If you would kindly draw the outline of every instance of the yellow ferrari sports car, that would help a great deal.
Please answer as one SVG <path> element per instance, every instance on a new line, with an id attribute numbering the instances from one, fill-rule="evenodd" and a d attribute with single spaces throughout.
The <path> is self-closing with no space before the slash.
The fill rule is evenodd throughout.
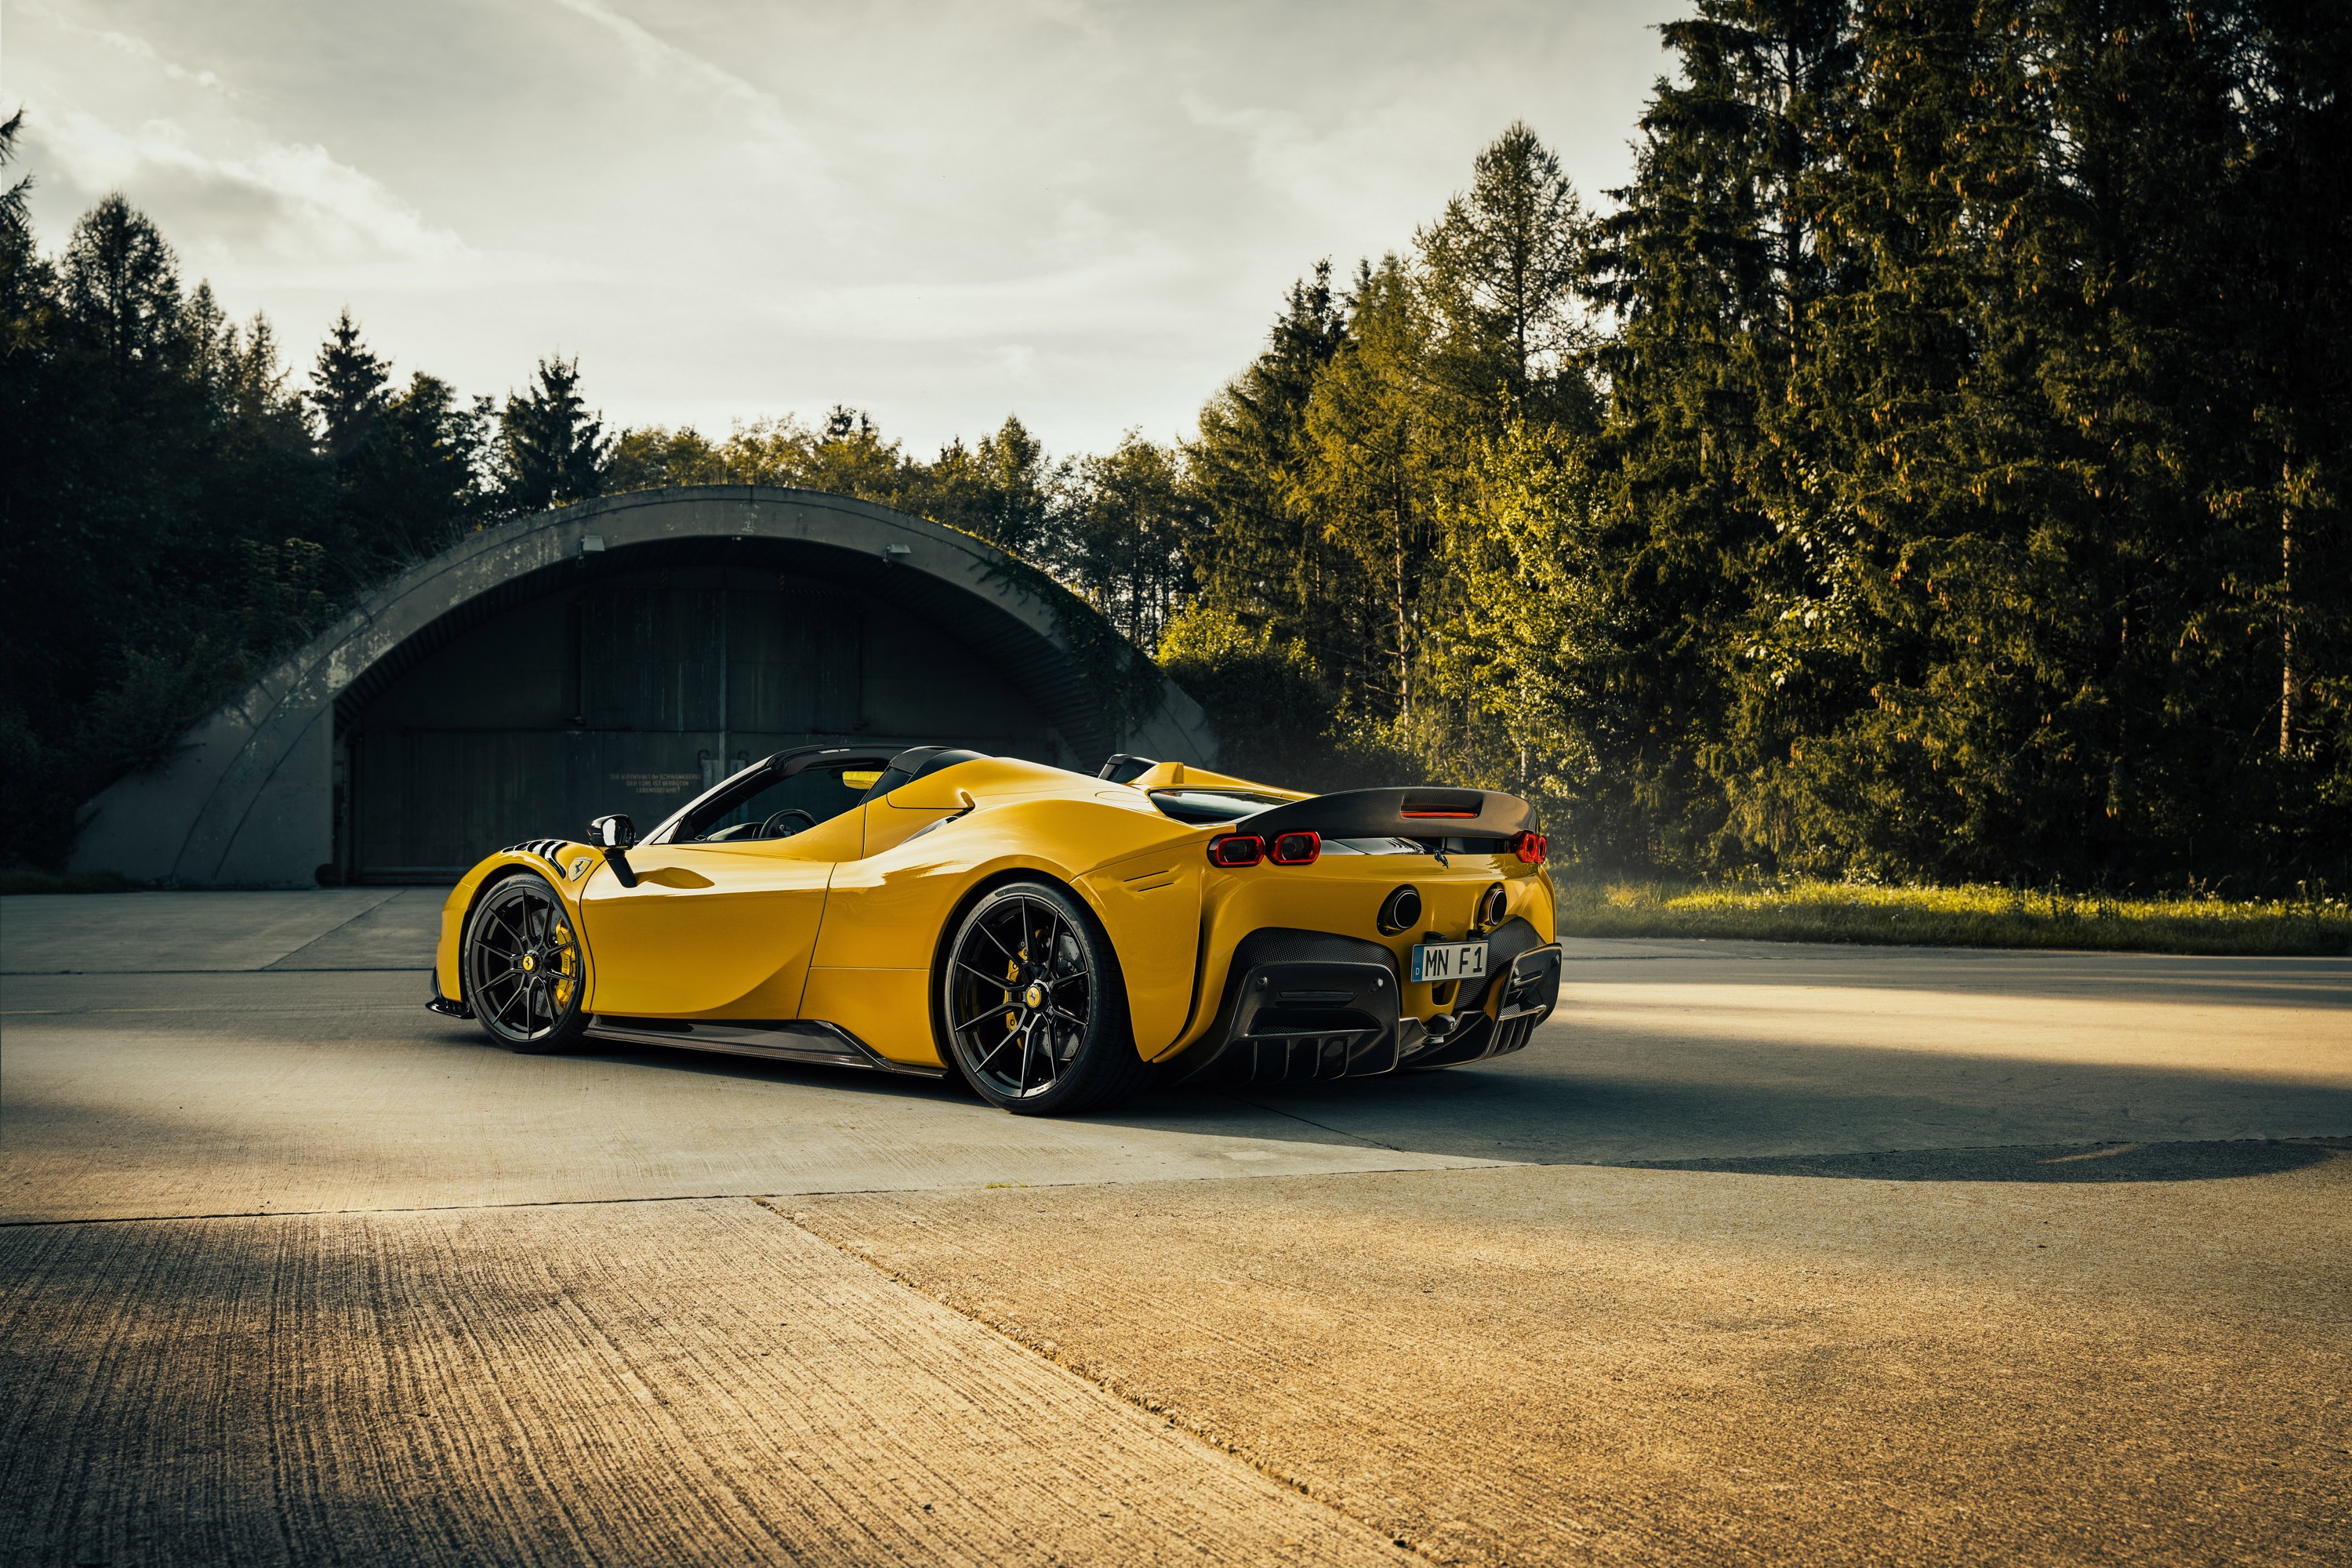
<path id="1" fill-rule="evenodd" d="M 597 818 L 586 840 L 531 840 L 492 854 L 460 880 L 443 910 L 431 1009 L 476 1020 L 494 1040 L 519 1051 L 555 1051 L 592 1037 L 961 1079 L 994 1105 L 1049 1115 L 1106 1107 L 1150 1079 L 1228 1083 L 1314 1080 L 1454 1066 L 1519 1049 L 1556 1004 L 1560 971 L 1546 847 L 1525 802 L 1497 792 L 1431 786 L 1304 795 L 1176 763 L 1115 755 L 1097 775 L 934 745 L 893 752 L 843 747 L 787 751 L 728 777 L 640 837 L 625 816 Z"/>

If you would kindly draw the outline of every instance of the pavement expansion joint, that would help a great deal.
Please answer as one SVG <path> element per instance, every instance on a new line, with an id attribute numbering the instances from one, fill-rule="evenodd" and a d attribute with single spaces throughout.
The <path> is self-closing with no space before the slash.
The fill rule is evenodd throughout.
<path id="1" fill-rule="evenodd" d="M 784 1195 L 739 1190 L 427 1205 L 361 1205 L 310 1208 L 266 1208 L 129 1215 L 71 1215 L 0 1220 L 0 1230 L 84 1226 L 127 1226 L 227 1220 L 376 1215 L 699 1203 L 746 1200 L 772 1207 L 772 1199 Z M 1048 1190 L 1097 1187 L 1108 1189 L 1140 1183 L 1180 1184 L 1276 1180 L 1303 1173 L 1296 1171 L 1221 1172 L 1208 1173 L 979 1183 L 958 1181 L 929 1186 L 887 1185 L 804 1189 L 788 1194 L 794 1199 L 875 1197 L 922 1194 L 957 1194 L 1002 1187 Z M 1435 1167 L 1414 1164 L 1369 1167 L 1316 1174 L 1380 1176 L 1530 1166 L 1530 1163 L 1486 1159 Z"/>
<path id="2" fill-rule="evenodd" d="M 293 1209 L 257 1209 L 182 1214 L 0 1220 L 0 1229 L 89 1226 L 118 1226 L 245 1219 L 275 1219 L 356 1215 L 383 1215 L 719 1202 L 746 1199 L 761 1202 L 758 1195 L 740 1191 L 511 1201 L 508 1202 Z M 886 1196 L 895 1193 L 931 1189 L 877 1188 L 842 1188 L 795 1194 L 812 1197 Z M 1040 1185 L 1080 1185 L 1084 1183 L 1036 1184 Z"/>
<path id="3" fill-rule="evenodd" d="M 1407 1152 L 1395 1145 L 1384 1142 L 1362 1134 L 1334 1127 L 1288 1110 L 1239 1096 L 1234 1096 L 1237 1102 L 1265 1113 L 1279 1116 L 1339 1137 L 1355 1141 L 1364 1145 L 1400 1153 Z M 1513 1163 L 1517 1162 L 1496 1162 L 1500 1163 Z"/>
<path id="4" fill-rule="evenodd" d="M 1276 1468 L 1192 1418 L 1181 1415 L 1160 1401 L 1140 1396 L 1080 1363 L 1066 1358 L 1058 1342 L 1024 1331 L 1016 1325 L 999 1321 L 948 1297 L 938 1295 L 878 1258 L 871 1250 L 831 1237 L 803 1222 L 803 1215 L 789 1212 L 772 1197 L 751 1197 L 752 1202 L 813 1238 L 868 1267 L 900 1288 L 963 1317 L 1003 1342 L 1053 1366 L 1058 1371 L 1158 1421 L 1177 1433 L 1358 1526 L 1373 1531 L 1394 1547 L 1421 1555 L 1412 1542 L 1338 1505 L 1300 1478 Z M 1349 1174 L 1439 1173 L 1386 1172 Z M 1061 1186 L 1122 1184 L 1053 1184 Z"/>
<path id="5" fill-rule="evenodd" d="M 400 897 L 400 889 L 391 889 L 383 897 L 357 910 L 268 963 L 260 967 L 260 972 L 286 972 L 281 967 L 306 952 Z"/>

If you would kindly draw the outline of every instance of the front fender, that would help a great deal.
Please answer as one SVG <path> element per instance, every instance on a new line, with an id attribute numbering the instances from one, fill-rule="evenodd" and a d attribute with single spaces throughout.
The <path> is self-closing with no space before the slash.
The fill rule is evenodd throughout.
<path id="1" fill-rule="evenodd" d="M 483 889 L 502 873 L 518 868 L 536 872 L 551 885 L 565 908 L 581 949 L 584 1008 L 593 1005 L 594 965 L 580 920 L 578 891 L 604 867 L 602 853 L 593 847 L 570 840 L 541 840 L 505 848 L 486 858 L 465 874 L 444 902 L 435 956 L 436 990 L 440 996 L 464 1002 L 460 952 L 466 923 Z"/>

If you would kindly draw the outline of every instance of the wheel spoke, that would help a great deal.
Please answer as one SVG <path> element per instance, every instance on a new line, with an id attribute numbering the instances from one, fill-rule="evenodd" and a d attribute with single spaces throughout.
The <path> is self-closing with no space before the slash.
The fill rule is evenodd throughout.
<path id="1" fill-rule="evenodd" d="M 975 1068 L 979 1070 L 986 1070 L 990 1063 L 995 1060 L 1008 1046 L 1020 1042 L 1024 1037 L 1018 1030 L 1007 1030 L 984 1050 L 979 1058 Z"/>
<path id="2" fill-rule="evenodd" d="M 973 929 L 979 933 L 983 935 L 1003 953 L 1009 961 L 1017 963 L 1020 955 L 1015 949 L 1007 947 L 1002 940 L 990 929 L 984 920 L 975 923 Z"/>
<path id="3" fill-rule="evenodd" d="M 510 921 L 509 909 L 503 906 L 493 908 L 489 912 L 489 921 L 504 930 L 511 940 L 511 945 L 519 946 L 527 944 L 527 938 L 521 930 Z"/>
<path id="4" fill-rule="evenodd" d="M 1001 1003 L 985 1007 L 971 1018 L 951 1026 L 953 1031 L 960 1034 L 975 1028 L 992 1018 L 1000 1017 L 1010 1010 L 1009 1004 Z"/>
<path id="5" fill-rule="evenodd" d="M 481 909 L 473 926 L 464 964 L 467 994 L 474 998 L 479 1016 L 493 1033 L 517 1043 L 541 1039 L 554 1032 L 579 998 L 580 951 L 578 937 L 562 903 L 536 886 L 519 881 L 493 893 Z"/>
<path id="6" fill-rule="evenodd" d="M 1085 924 L 1055 899 L 1009 889 L 1007 894 L 969 921 L 950 960 L 944 1000 L 950 1039 L 964 1069 L 994 1098 L 1028 1100 L 1051 1091 L 1060 1083 L 1084 1047 L 1091 1026 L 1094 978 Z M 1040 998 L 1034 1007 L 1026 998 L 1034 992 Z"/>

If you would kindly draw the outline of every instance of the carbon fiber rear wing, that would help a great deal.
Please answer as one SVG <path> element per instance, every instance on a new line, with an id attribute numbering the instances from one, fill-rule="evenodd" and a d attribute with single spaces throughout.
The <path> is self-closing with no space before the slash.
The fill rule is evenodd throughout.
<path id="1" fill-rule="evenodd" d="M 1534 810 L 1523 800 L 1499 792 L 1473 789 L 1422 786 L 1342 791 L 1275 806 L 1232 824 L 1232 831 L 1257 835 L 1270 842 L 1282 833 L 1312 831 L 1328 839 L 1396 837 L 1420 839 L 1459 837 L 1507 838 L 1533 826 Z"/>

